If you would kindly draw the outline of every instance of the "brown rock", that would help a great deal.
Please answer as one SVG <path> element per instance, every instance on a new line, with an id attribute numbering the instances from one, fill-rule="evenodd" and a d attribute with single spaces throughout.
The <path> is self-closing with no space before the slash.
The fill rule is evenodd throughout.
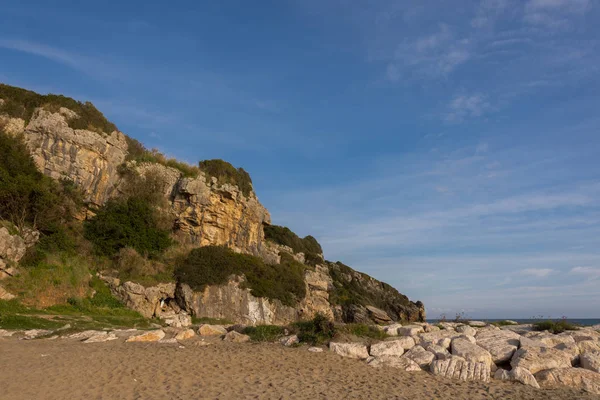
<path id="1" fill-rule="evenodd" d="M 199 327 L 198 332 L 199 336 L 216 336 L 223 335 L 227 334 L 227 331 L 225 327 L 220 325 L 216 325 L 204 324 Z"/>
<path id="2" fill-rule="evenodd" d="M 129 337 L 126 341 L 127 342 L 157 342 L 161 340 L 165 337 L 165 332 L 161 330 L 154 330 L 156 331 L 151 331 L 143 334 Z"/>
<path id="3" fill-rule="evenodd" d="M 176 335 L 175 338 L 176 340 L 181 341 L 187 340 L 192 338 L 196 336 L 196 335 L 193 329 L 185 329 L 187 330 L 183 330 Z"/>

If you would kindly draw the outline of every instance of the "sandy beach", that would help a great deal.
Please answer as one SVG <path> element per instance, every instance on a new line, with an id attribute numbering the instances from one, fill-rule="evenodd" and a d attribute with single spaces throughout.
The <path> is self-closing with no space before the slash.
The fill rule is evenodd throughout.
<path id="1" fill-rule="evenodd" d="M 410 373 L 390 368 L 375 369 L 360 361 L 340 357 L 330 352 L 312 353 L 307 351 L 307 347 L 289 348 L 274 344 L 238 344 L 207 340 L 208 345 L 200 345 L 195 339 L 181 344 L 135 343 L 124 343 L 120 340 L 106 343 L 87 344 L 67 339 L 44 339 L 28 341 L 12 339 L 0 339 L 0 400 L 36 399 L 273 399 L 517 399 L 521 400 L 534 399 L 599 399 L 599 396 L 571 389 L 539 390 L 516 383 L 494 381 L 489 383 L 454 381 L 433 376 L 425 372 Z"/>

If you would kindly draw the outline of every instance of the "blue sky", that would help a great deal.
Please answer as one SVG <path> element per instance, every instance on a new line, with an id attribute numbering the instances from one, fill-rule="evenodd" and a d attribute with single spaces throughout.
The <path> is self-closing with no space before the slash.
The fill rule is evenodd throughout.
<path id="1" fill-rule="evenodd" d="M 1 2 L 0 7 L 0 81 L 42 92 L 60 93 L 94 102 L 121 130 L 168 154 L 193 163 L 205 158 L 223 158 L 250 171 L 258 196 L 271 212 L 274 223 L 288 226 L 302 235 L 311 234 L 321 240 L 327 259 L 340 260 L 393 285 L 414 300 L 423 300 L 431 317 L 462 312 L 471 317 L 600 317 L 600 3 L 596 0 L 520 0 L 440 1 L 285 0 L 248 2 L 242 1 L 101 2 L 56 1 Z"/>

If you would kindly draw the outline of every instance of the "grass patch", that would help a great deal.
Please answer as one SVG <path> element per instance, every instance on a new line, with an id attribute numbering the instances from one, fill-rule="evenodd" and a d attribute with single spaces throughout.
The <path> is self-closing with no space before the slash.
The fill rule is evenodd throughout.
<path id="1" fill-rule="evenodd" d="M 178 260 L 175 269 L 175 276 L 178 281 L 189 285 L 193 290 L 201 291 L 208 285 L 217 285 L 226 283 L 231 275 L 244 275 L 246 279 L 245 285 L 249 288 L 254 296 L 280 300 L 283 304 L 292 306 L 305 296 L 306 290 L 304 279 L 305 266 L 292 260 L 276 265 L 265 264 L 260 258 L 249 255 L 236 253 L 223 246 L 206 246 L 192 250 L 187 257 Z"/>
<path id="2" fill-rule="evenodd" d="M 334 324 L 328 318 L 321 314 L 317 314 L 312 320 L 296 322 L 291 326 L 295 330 L 300 342 L 315 345 L 326 344 L 335 336 L 336 332 Z"/>
<path id="3" fill-rule="evenodd" d="M 304 238 L 301 238 L 288 228 L 286 227 L 274 225 L 264 225 L 265 239 L 272 241 L 272 242 L 292 248 L 295 253 L 304 253 L 308 262 L 318 262 L 322 261 L 318 255 L 323 253 L 321 246 L 315 238 L 309 235 Z"/>
<path id="4" fill-rule="evenodd" d="M 280 326 L 272 325 L 260 325 L 256 326 L 251 326 L 244 328 L 243 333 L 249 336 L 252 341 L 263 342 L 273 342 L 279 339 L 284 336 L 284 332 L 285 328 Z"/>
<path id="5" fill-rule="evenodd" d="M 568 330 L 578 330 L 580 326 L 567 322 L 569 321 L 563 319 L 561 320 L 549 320 L 537 322 L 533 324 L 533 331 L 549 331 L 552 333 L 556 334 L 564 332 Z"/>
<path id="6" fill-rule="evenodd" d="M 200 170 L 199 168 L 177 160 L 173 158 L 168 158 L 161 153 L 156 149 L 149 150 L 139 141 L 126 135 L 126 139 L 128 146 L 128 153 L 126 157 L 126 161 L 135 161 L 139 163 L 156 163 L 179 170 L 184 177 L 198 177 Z"/>
<path id="7" fill-rule="evenodd" d="M 65 321 L 56 321 L 49 319 L 28 315 L 0 315 L 0 328 L 4 329 L 15 330 L 43 329 L 52 330 L 61 328 L 65 325 Z"/>
<path id="8" fill-rule="evenodd" d="M 337 328 L 338 331 L 362 338 L 368 338 L 378 340 L 385 340 L 388 336 L 385 332 L 378 329 L 375 326 L 363 324 L 348 324 Z"/>

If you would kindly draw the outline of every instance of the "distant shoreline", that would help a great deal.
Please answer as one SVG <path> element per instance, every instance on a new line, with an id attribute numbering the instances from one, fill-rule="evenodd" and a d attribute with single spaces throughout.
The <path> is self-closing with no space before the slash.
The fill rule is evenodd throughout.
<path id="1" fill-rule="evenodd" d="M 495 322 L 509 320 L 517 322 L 519 324 L 529 324 L 547 320 L 561 320 L 561 318 L 529 318 L 525 319 L 513 318 L 502 318 L 498 319 L 496 318 L 492 319 L 484 318 L 464 318 L 467 320 L 480 320 L 486 322 Z M 569 318 L 565 320 L 573 324 L 584 326 L 592 326 L 600 324 L 600 318 L 587 318 L 583 319 L 573 318 L 574 319 Z M 437 323 L 443 320 L 438 318 L 439 319 L 427 319 L 426 322 L 433 323 Z M 446 321 L 453 321 L 453 318 L 447 318 Z"/>

